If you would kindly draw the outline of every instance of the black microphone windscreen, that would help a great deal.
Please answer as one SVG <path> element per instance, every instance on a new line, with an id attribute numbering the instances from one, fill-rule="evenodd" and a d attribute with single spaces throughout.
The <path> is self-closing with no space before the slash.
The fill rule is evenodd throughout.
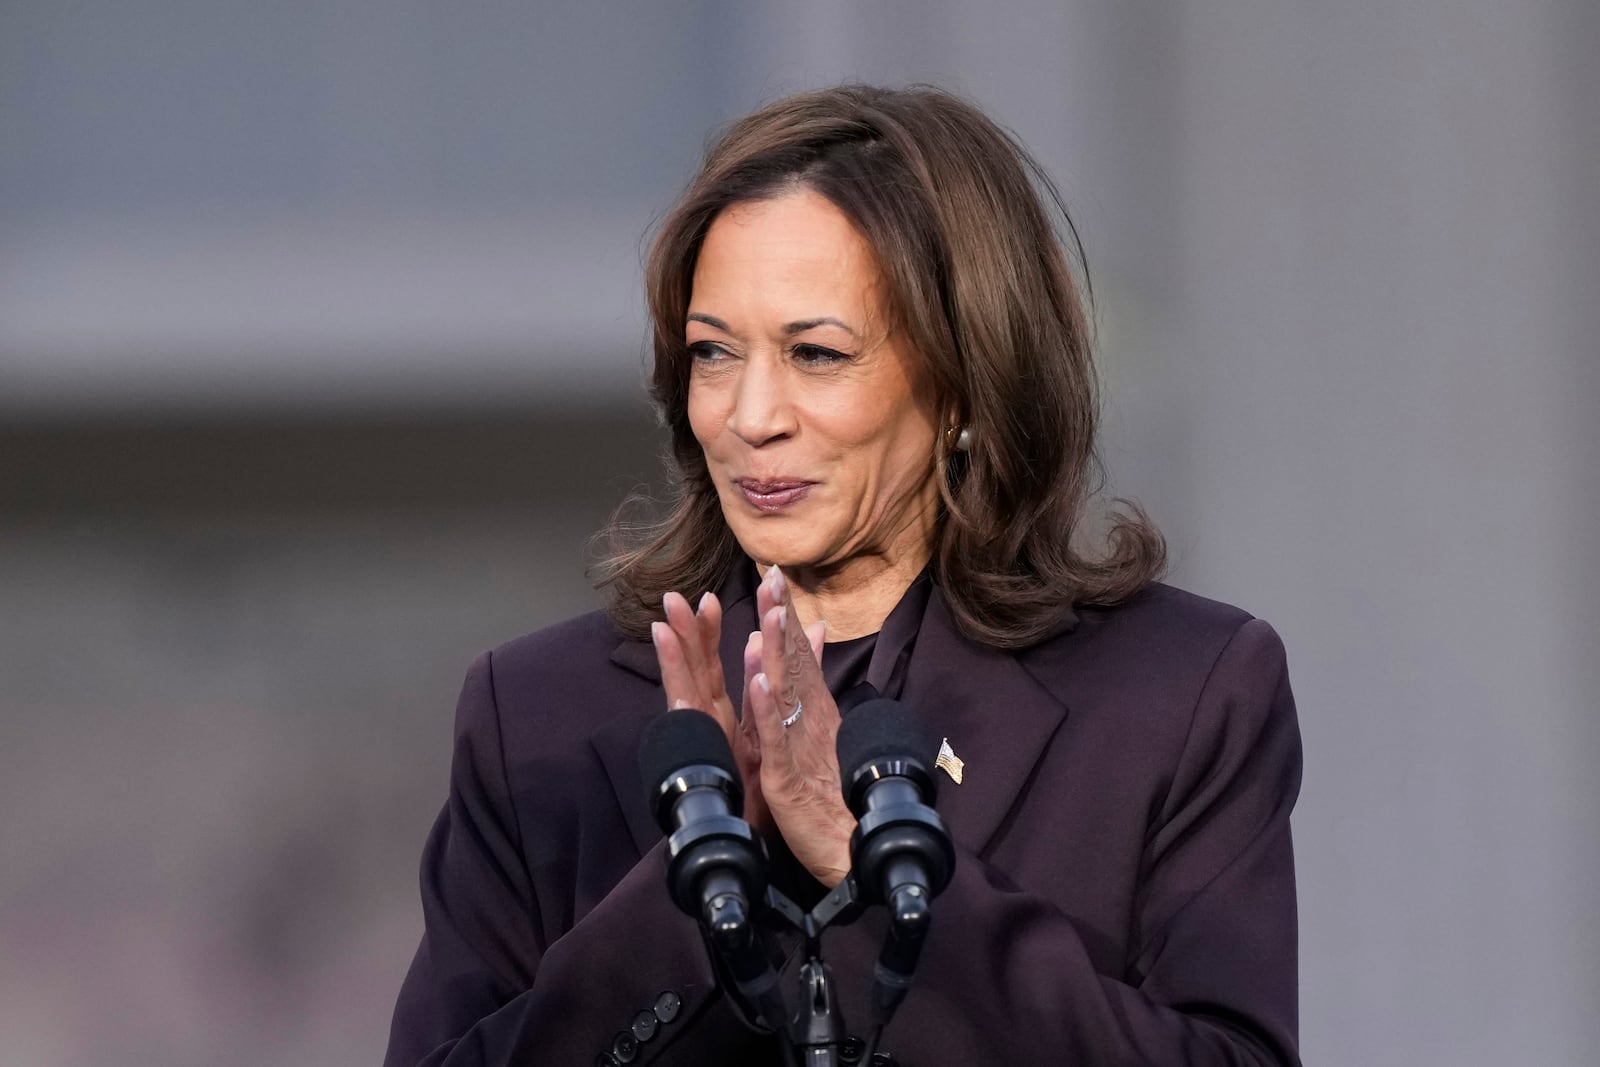
<path id="1" fill-rule="evenodd" d="M 639 764 L 646 795 L 654 796 L 666 778 L 685 767 L 697 764 L 711 765 L 723 770 L 737 783 L 739 772 L 724 730 L 709 714 L 692 708 L 667 711 L 650 722 L 642 733 L 639 752 Z"/>
<path id="2" fill-rule="evenodd" d="M 842 774 L 848 778 L 869 761 L 882 757 L 913 757 L 930 771 L 935 766 L 939 745 L 932 737 L 924 720 L 903 703 L 888 699 L 874 699 L 860 704 L 843 717 L 837 737 L 838 764 Z"/>

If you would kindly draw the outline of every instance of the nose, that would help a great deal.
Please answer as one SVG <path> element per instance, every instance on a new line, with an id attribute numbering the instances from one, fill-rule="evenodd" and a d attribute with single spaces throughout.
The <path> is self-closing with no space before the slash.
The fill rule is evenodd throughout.
<path id="1" fill-rule="evenodd" d="M 778 359 L 752 355 L 741 368 L 727 420 L 728 429 L 750 446 L 756 447 L 791 435 L 795 429 L 794 411 L 787 393 L 783 372 Z"/>

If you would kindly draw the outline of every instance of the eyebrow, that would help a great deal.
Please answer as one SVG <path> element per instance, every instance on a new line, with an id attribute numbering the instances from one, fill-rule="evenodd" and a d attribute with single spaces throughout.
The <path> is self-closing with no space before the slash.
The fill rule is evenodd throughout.
<path id="1" fill-rule="evenodd" d="M 830 325 L 842 329 L 853 336 L 856 336 L 856 332 L 844 322 L 836 318 L 830 317 L 821 317 L 788 323 L 784 328 L 785 335 L 792 335 L 825 325 Z"/>
<path id="2" fill-rule="evenodd" d="M 790 322 L 783 327 L 784 334 L 791 336 L 820 326 L 829 325 L 842 329 L 853 336 L 857 336 L 856 331 L 844 322 L 834 317 L 821 317 Z M 687 321 L 700 322 L 726 333 L 734 333 L 727 323 L 717 317 L 702 313 L 692 312 L 687 315 Z"/>

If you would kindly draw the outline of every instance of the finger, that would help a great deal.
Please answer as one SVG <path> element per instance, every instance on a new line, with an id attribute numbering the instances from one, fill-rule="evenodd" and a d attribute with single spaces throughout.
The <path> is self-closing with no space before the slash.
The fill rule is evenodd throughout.
<path id="1" fill-rule="evenodd" d="M 756 726 L 764 766 L 770 754 L 785 748 L 787 744 L 786 731 L 781 721 L 784 714 L 780 709 L 767 674 L 763 671 L 755 674 L 750 689 L 749 713 Z"/>
<path id="2" fill-rule="evenodd" d="M 673 710 L 697 706 L 697 695 L 693 674 L 687 665 L 682 644 L 678 636 L 668 624 L 660 622 L 651 623 L 651 634 L 662 676 L 662 683 L 668 709 Z"/>
<path id="3" fill-rule="evenodd" d="M 744 695 L 744 706 L 741 722 L 753 732 L 755 728 L 753 719 L 748 711 L 755 675 L 761 671 L 763 639 L 759 631 L 754 631 L 748 636 L 743 655 Z"/>
<path id="4" fill-rule="evenodd" d="M 739 727 L 743 741 L 756 753 L 760 752 L 761 745 L 756 716 L 752 708 L 756 674 L 760 674 L 762 641 L 759 632 L 752 632 L 747 640 L 743 660 L 744 675 L 743 698 Z"/>
<path id="5" fill-rule="evenodd" d="M 680 594 L 669 592 L 663 596 L 663 610 L 667 621 L 652 626 L 652 637 L 655 642 L 669 709 L 692 707 L 712 715 L 732 740 L 738 726 L 726 691 L 714 638 L 709 654 L 703 634 L 714 631 L 720 636 L 720 612 L 708 623 L 689 610 L 688 602 Z"/>
<path id="6" fill-rule="evenodd" d="M 787 579 L 779 567 L 773 566 L 763 584 L 767 589 L 771 603 L 768 608 L 781 607 L 784 612 L 782 627 L 785 639 L 784 651 L 790 657 L 789 668 L 790 673 L 804 673 L 807 666 L 803 661 L 810 659 L 820 666 L 827 624 L 820 620 L 809 627 L 803 627 L 793 602 Z M 795 691 L 802 693 L 814 687 L 796 678 Z"/>
<path id="7" fill-rule="evenodd" d="M 697 674 L 702 672 L 704 658 L 699 623 L 685 598 L 677 592 L 668 592 L 663 597 L 663 610 L 667 624 L 678 638 L 684 650 L 685 661 L 689 668 Z"/>
<path id="8" fill-rule="evenodd" d="M 744 706 L 739 711 L 738 740 L 734 746 L 734 752 L 743 760 L 749 761 L 749 769 L 759 769 L 762 764 L 762 740 L 755 730 L 755 715 L 750 710 L 750 690 L 755 684 L 755 677 L 762 669 L 762 634 L 750 632 L 750 638 L 744 644 Z"/>
<path id="9" fill-rule="evenodd" d="M 801 623 L 790 592 L 787 579 L 779 567 L 773 566 L 771 583 L 776 606 L 781 607 L 785 613 L 780 625 L 785 637 L 784 652 L 791 655 L 801 651 L 811 654 L 807 635 Z"/>
<path id="10" fill-rule="evenodd" d="M 804 636 L 818 666 L 822 665 L 827 626 L 825 621 L 820 620 L 804 628 Z"/>
<path id="11" fill-rule="evenodd" d="M 790 653 L 787 633 L 787 616 L 784 607 L 776 606 L 768 611 L 761 619 L 762 649 L 761 653 L 762 669 L 778 705 L 784 709 L 783 715 L 788 716 L 803 699 L 804 691 L 801 685 L 802 678 L 794 669 L 796 657 Z"/>
<path id="12" fill-rule="evenodd" d="M 719 598 L 713 592 L 707 592 L 702 595 L 695 609 L 695 616 L 704 646 L 709 649 L 716 648 L 720 637 L 722 610 Z"/>
<path id="13" fill-rule="evenodd" d="M 707 691 L 713 701 L 726 704 L 731 714 L 731 703 L 726 692 L 725 677 L 720 658 L 722 611 L 719 598 L 713 593 L 707 592 L 702 596 L 695 613 L 701 654 L 701 671 Z"/>
<path id="14" fill-rule="evenodd" d="M 668 625 L 677 638 L 691 679 L 692 693 L 689 697 L 694 705 L 713 714 L 731 730 L 735 716 L 727 693 L 719 652 L 721 621 L 721 607 L 715 596 L 709 593 L 702 596 L 699 610 L 691 610 L 687 601 L 681 594 L 670 592 L 663 596 L 663 609 Z"/>
<path id="15" fill-rule="evenodd" d="M 780 568 L 775 565 L 770 567 L 757 588 L 757 616 L 758 620 L 774 607 L 782 603 L 787 592 L 787 580 Z"/>
<path id="16" fill-rule="evenodd" d="M 770 822 L 761 788 L 760 778 L 762 761 L 761 743 L 752 704 L 755 677 L 760 671 L 760 635 L 752 632 L 747 639 L 743 657 L 744 678 L 743 703 L 734 741 L 734 750 L 744 781 L 747 820 L 756 826 L 766 826 Z"/>

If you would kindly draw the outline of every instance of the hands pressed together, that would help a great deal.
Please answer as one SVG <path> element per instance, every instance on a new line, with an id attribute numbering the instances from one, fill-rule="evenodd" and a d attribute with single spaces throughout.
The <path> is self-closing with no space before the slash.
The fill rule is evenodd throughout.
<path id="1" fill-rule="evenodd" d="M 705 593 L 696 609 L 678 592 L 664 597 L 665 621 L 651 625 L 669 711 L 693 707 L 711 714 L 725 729 L 744 780 L 746 818 L 760 831 L 778 830 L 798 860 L 823 884 L 831 888 L 843 880 L 850 867 L 849 843 L 856 821 L 843 800 L 835 746 L 841 716 L 819 667 L 826 623 L 802 628 L 783 573 L 774 565 L 756 589 L 758 630 L 750 634 L 744 650 L 743 714 L 735 716 L 718 653 L 723 611 L 715 594 Z M 803 706 L 803 712 L 786 728 L 782 722 Z"/>

